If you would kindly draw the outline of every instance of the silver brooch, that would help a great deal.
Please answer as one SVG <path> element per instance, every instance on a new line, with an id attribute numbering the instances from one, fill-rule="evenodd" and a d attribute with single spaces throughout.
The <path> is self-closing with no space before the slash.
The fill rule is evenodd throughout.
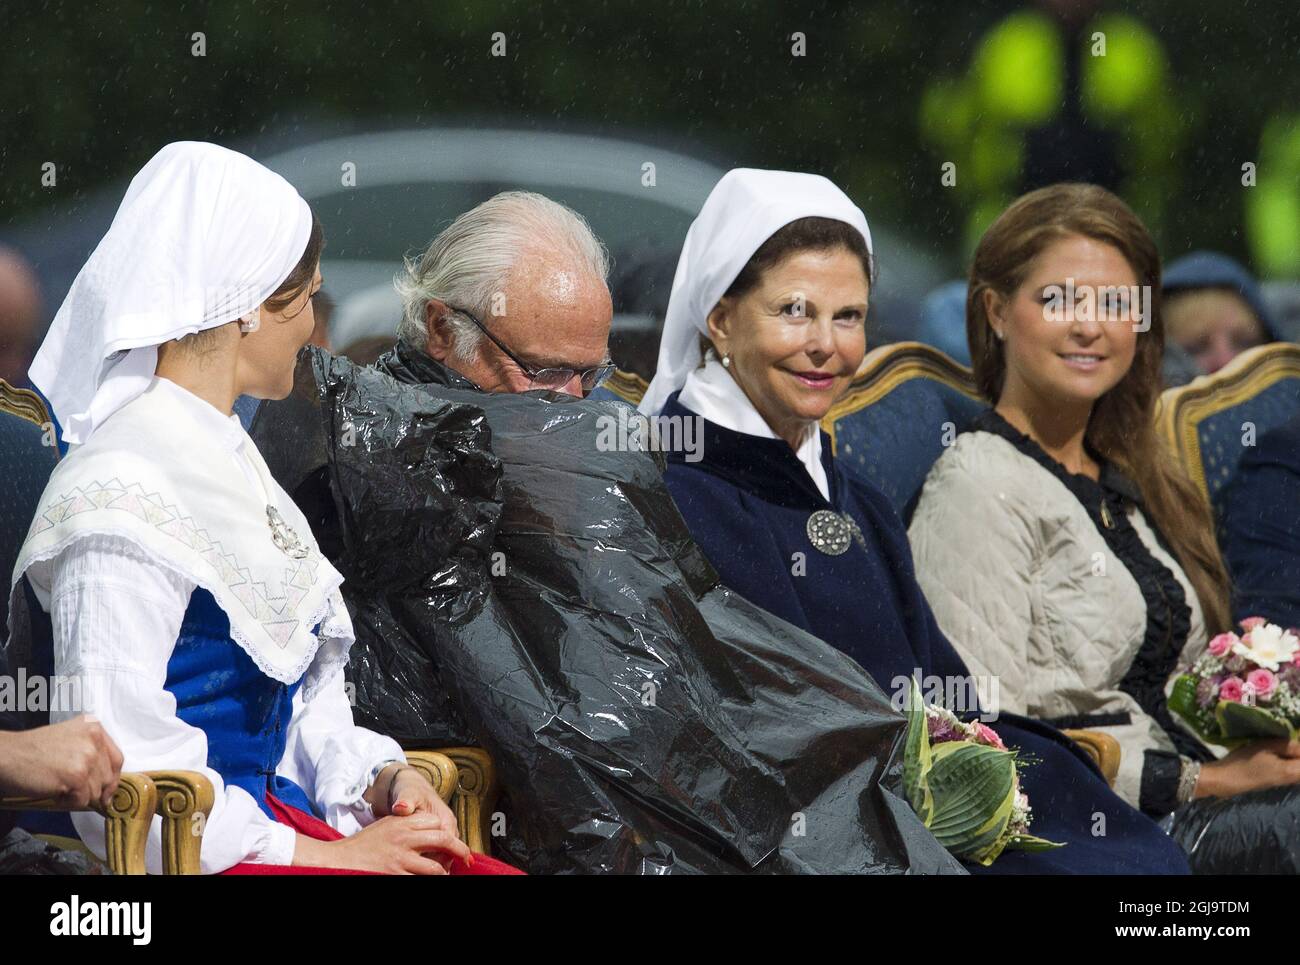
<path id="1" fill-rule="evenodd" d="M 818 510 L 809 517 L 806 528 L 808 537 L 815 549 L 827 555 L 838 556 L 846 552 L 854 538 L 865 547 L 865 541 L 855 520 L 847 513 L 839 513 L 829 510 Z"/>
<path id="2" fill-rule="evenodd" d="M 278 510 L 268 503 L 267 508 L 268 524 L 271 530 L 273 541 L 280 550 L 290 557 L 296 559 L 305 558 L 309 553 L 309 548 L 300 537 L 286 522 Z"/>

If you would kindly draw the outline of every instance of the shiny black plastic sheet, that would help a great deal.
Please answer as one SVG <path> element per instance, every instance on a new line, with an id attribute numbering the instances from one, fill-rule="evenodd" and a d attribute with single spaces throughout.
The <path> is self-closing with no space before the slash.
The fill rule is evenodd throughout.
<path id="1" fill-rule="evenodd" d="M 412 386 L 314 350 L 302 356 L 294 397 L 262 409 L 253 436 L 290 493 L 305 480 L 325 473 L 343 533 L 335 552 L 359 638 L 349 669 L 359 722 L 419 748 L 471 742 L 492 754 L 504 792 L 505 835 L 492 843 L 497 853 L 535 873 L 562 872 L 963 872 L 912 814 L 901 794 L 899 753 L 904 722 L 865 671 L 838 651 L 723 589 L 688 534 L 662 480 L 659 456 L 641 451 L 600 451 L 602 420 L 617 417 L 617 405 L 545 395 L 491 395 L 439 386 Z"/>
<path id="2" fill-rule="evenodd" d="M 22 829 L 13 829 L 5 835 L 0 835 L 0 875 L 113 875 L 112 869 L 85 851 L 65 850 L 40 838 L 34 837 Z"/>
<path id="3" fill-rule="evenodd" d="M 1300 786 L 1290 785 L 1252 791 L 1227 798 L 1206 797 L 1194 800 L 1174 813 L 1170 834 L 1188 854 L 1193 874 L 1249 874 L 1300 875 Z"/>

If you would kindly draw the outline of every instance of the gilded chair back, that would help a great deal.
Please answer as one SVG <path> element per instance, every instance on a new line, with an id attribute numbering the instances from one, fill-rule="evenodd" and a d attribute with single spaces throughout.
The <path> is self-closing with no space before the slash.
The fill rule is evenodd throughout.
<path id="1" fill-rule="evenodd" d="M 0 378 L 0 638 L 4 636 L 9 602 L 9 579 L 20 548 L 29 528 L 39 499 L 58 458 L 58 448 L 54 445 L 52 424 L 43 402 L 37 394 L 29 390 L 16 388 Z"/>
<path id="2" fill-rule="evenodd" d="M 889 498 L 905 521 L 911 516 L 929 469 L 962 430 L 987 406 L 976 389 L 972 372 L 937 349 L 918 342 L 901 342 L 883 346 L 868 353 L 848 392 L 836 403 L 821 424 L 833 441 L 835 457 L 848 473 L 877 487 Z"/>
<path id="3" fill-rule="evenodd" d="M 635 406 L 639 404 L 648 387 L 648 383 L 640 376 L 635 373 L 616 370 L 615 374 L 605 383 L 592 392 L 590 398 L 605 401 L 620 401 Z"/>
<path id="4" fill-rule="evenodd" d="M 1256 444 L 1263 434 L 1300 416 L 1300 346 L 1289 343 L 1273 343 L 1247 350 L 1214 375 L 1200 377 L 1186 385 L 1164 391 L 1157 413 L 1157 427 L 1172 451 L 1213 505 L 1234 476 L 1247 447 Z"/>

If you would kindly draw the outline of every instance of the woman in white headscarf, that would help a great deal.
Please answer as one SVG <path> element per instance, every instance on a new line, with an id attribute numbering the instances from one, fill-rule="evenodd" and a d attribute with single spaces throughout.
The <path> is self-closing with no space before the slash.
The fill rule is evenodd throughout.
<path id="1" fill-rule="evenodd" d="M 898 698 L 914 675 L 944 681 L 944 693 L 976 694 L 980 689 L 937 625 L 914 576 L 907 534 L 886 496 L 844 473 L 818 423 L 848 387 L 866 352 L 865 323 L 874 275 L 871 237 L 864 215 L 843 192 L 825 178 L 806 174 L 740 169 L 723 176 L 687 234 L 671 294 L 656 374 L 641 411 L 678 420 L 700 419 L 701 432 L 661 429 L 660 437 L 703 440 L 689 451 L 669 451 L 666 481 L 695 539 L 729 588 L 850 655 Z M 1115 796 L 1090 761 L 1058 731 L 1032 720 L 1001 714 L 995 725 L 1002 738 L 1038 761 L 1024 772 L 1023 785 L 1035 810 L 1032 833 L 1067 846 L 1042 853 L 1007 851 L 988 870 L 1000 873 L 1187 873 L 1186 858 L 1155 824 Z M 1097 814 L 1105 815 L 1106 837 L 1094 836 Z M 978 701 L 954 711 L 981 711 Z"/>
<path id="2" fill-rule="evenodd" d="M 302 513 L 276 483 L 231 408 L 236 397 L 282 398 L 290 391 L 296 355 L 314 330 L 311 298 L 320 285 L 321 230 L 307 204 L 285 180 L 244 156 L 208 143 L 174 143 L 162 149 L 134 178 L 110 229 L 76 279 L 31 368 L 31 379 L 50 402 L 71 448 L 50 478 L 13 573 L 13 653 L 20 653 L 36 607 L 50 615 L 55 679 L 74 681 L 77 706 L 54 704 L 53 720 L 90 711 L 122 750 L 124 770 L 195 770 L 212 780 L 216 801 L 202 831 L 202 871 L 327 869 L 442 874 L 468 856 L 450 811 L 392 740 L 353 725 L 342 672 L 354 634 L 338 588 L 342 577 L 320 553 Z M 104 855 L 102 818 L 78 813 L 72 822 L 91 850 Z M 155 819 L 146 851 L 149 869 L 161 870 L 160 820 Z"/>

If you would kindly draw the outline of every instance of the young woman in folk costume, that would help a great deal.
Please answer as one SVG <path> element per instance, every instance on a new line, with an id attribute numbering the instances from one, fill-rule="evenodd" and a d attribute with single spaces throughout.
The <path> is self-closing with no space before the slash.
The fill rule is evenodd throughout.
<path id="1" fill-rule="evenodd" d="M 285 180 L 240 154 L 210 144 L 177 142 L 162 149 L 135 177 L 109 230 L 76 279 L 31 368 L 31 379 L 51 403 L 71 450 L 53 472 L 14 571 L 13 605 L 25 606 L 24 580 L 51 623 L 55 675 L 79 680 L 83 703 L 122 750 L 124 770 L 185 769 L 203 772 L 213 783 L 216 801 L 203 830 L 201 866 L 204 873 L 488 873 L 514 870 L 467 850 L 447 807 L 392 740 L 354 725 L 342 675 L 354 633 L 339 590 L 341 576 L 320 553 L 302 514 L 276 483 L 231 408 L 237 396 L 280 398 L 290 392 L 296 355 L 313 331 L 312 295 L 320 286 L 321 230 L 307 204 Z M 75 829 L 92 850 L 104 854 L 102 817 L 73 814 Z M 151 871 L 161 870 L 160 820 L 155 818 L 146 853 Z"/>

